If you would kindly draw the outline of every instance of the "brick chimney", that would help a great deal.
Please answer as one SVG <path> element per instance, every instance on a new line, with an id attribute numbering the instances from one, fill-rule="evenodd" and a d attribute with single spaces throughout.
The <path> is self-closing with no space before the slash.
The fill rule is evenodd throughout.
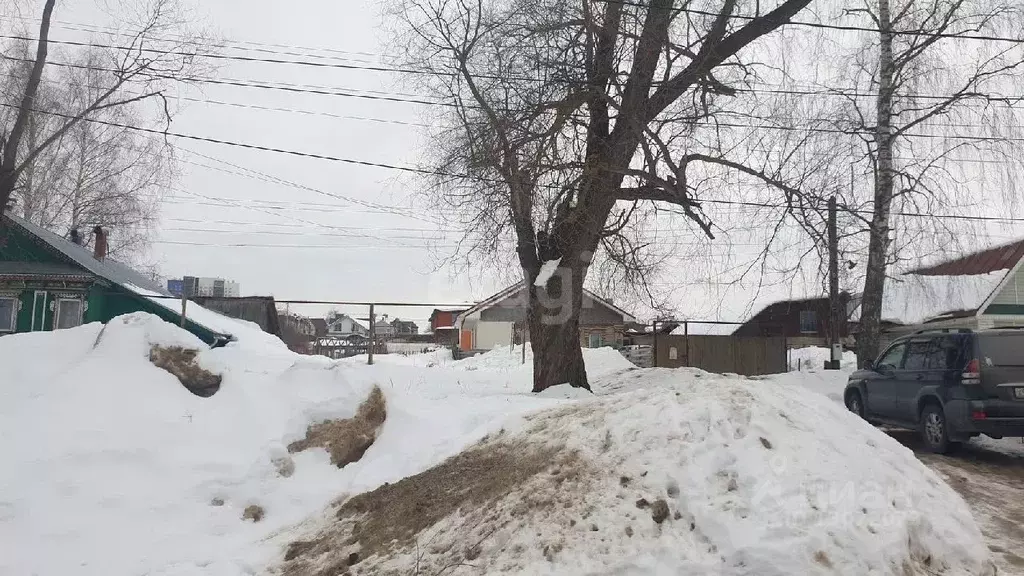
<path id="1" fill-rule="evenodd" d="M 108 244 L 107 243 L 107 232 L 100 226 L 98 225 L 93 228 L 94 238 L 94 257 L 98 260 L 103 260 L 107 253 Z"/>

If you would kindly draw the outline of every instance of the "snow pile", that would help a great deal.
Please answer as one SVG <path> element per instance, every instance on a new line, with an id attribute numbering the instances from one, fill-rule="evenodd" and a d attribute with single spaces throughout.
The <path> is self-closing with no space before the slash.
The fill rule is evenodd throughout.
<path id="1" fill-rule="evenodd" d="M 0 463 L 0 574 L 111 576 L 243 576 L 282 567 L 287 549 L 294 564 L 325 561 L 316 547 L 358 555 L 350 574 L 433 573 L 458 556 L 467 564 L 445 573 L 616 574 L 884 574 L 904 571 L 955 574 L 989 574 L 980 534 L 961 500 L 905 448 L 827 399 L 788 384 L 802 378 L 835 378 L 835 373 L 803 372 L 757 380 L 717 376 L 693 369 L 636 369 L 611 348 L 583 351 L 597 397 L 562 385 L 531 396 L 530 366 L 513 365 L 521 350 L 499 350 L 460 362 L 445 362 L 440 352 L 417 356 L 383 355 L 376 365 L 297 355 L 251 338 L 212 351 L 186 331 L 146 314 L 131 314 L 102 325 L 0 338 Z M 317 422 L 351 418 L 375 385 L 383 391 L 387 418 L 361 459 L 339 469 L 321 447 L 288 455 L 287 448 Z M 198 348 L 197 364 L 222 378 L 220 390 L 209 398 L 196 397 L 147 358 L 154 344 Z M 363 522 L 360 536 L 352 540 L 353 521 Z M 418 498 L 428 486 L 437 497 Z"/>
<path id="2" fill-rule="evenodd" d="M 831 352 L 828 348 L 820 347 L 806 347 L 802 348 L 796 348 L 788 350 L 789 370 L 793 371 L 814 370 L 823 370 L 824 362 L 831 360 Z M 847 349 L 843 353 L 840 363 L 840 368 L 855 368 L 857 362 L 856 353 Z"/>
<path id="3" fill-rule="evenodd" d="M 905 447 L 828 400 L 795 387 L 711 375 L 697 371 L 638 370 L 602 383 L 602 389 L 627 387 L 633 391 L 602 395 L 530 417 L 517 429 L 492 437 L 438 467 L 344 503 L 293 542 L 284 574 L 305 574 L 356 556 L 351 574 L 434 574 L 459 565 L 458 574 L 729 574 L 742 575 L 943 573 L 961 575 L 994 573 L 980 533 L 963 501 Z"/>
<path id="4" fill-rule="evenodd" d="M 302 436 L 308 423 L 315 418 L 350 417 L 369 388 L 351 384 L 324 362 L 295 363 L 295 356 L 246 353 L 244 348 L 209 349 L 194 336 L 149 314 L 135 314 L 116 318 L 105 327 L 94 323 L 74 329 L 0 339 L 0 361 L 14 378 L 5 377 L 0 414 L 0 538 L 6 545 L 0 560 L 0 574 L 89 574 L 242 573 L 248 564 L 240 560 L 207 572 L 198 568 L 218 557 L 220 547 L 237 550 L 278 528 L 294 523 L 335 495 L 339 471 L 328 464 L 323 453 L 297 455 L 298 468 L 293 478 L 280 478 L 272 461 L 286 456 L 285 443 Z M 151 344 L 204 349 L 197 359 L 204 368 L 224 374 L 220 391 L 205 399 L 189 393 L 172 375 L 153 366 L 147 358 Z M 242 509 L 257 502 L 270 511 L 261 526 L 241 523 Z"/>
<path id="5" fill-rule="evenodd" d="M 527 346 L 524 363 L 522 346 L 498 346 L 492 350 L 454 362 L 451 367 L 460 370 L 472 371 L 477 370 L 500 372 L 521 372 L 526 379 L 532 378 L 533 354 L 532 348 Z M 620 352 L 610 347 L 582 349 L 588 376 L 592 378 L 608 374 L 636 368 L 633 364 L 626 359 Z"/>
<path id="6" fill-rule="evenodd" d="M 0 574 L 115 576 L 140 574 L 167 575 L 239 576 L 260 573 L 280 552 L 265 540 L 310 515 L 345 493 L 358 493 L 426 469 L 496 429 L 510 417 L 556 405 L 559 401 L 508 393 L 508 380 L 492 374 L 382 365 L 371 367 L 294 354 L 278 346 L 260 347 L 249 338 L 212 351 L 196 337 L 151 315 L 141 313 L 118 317 L 105 326 L 90 324 L 73 329 L 0 337 L 0 463 Z M 302 438 L 311 422 L 351 417 L 374 385 L 380 385 L 388 405 L 388 419 L 362 460 L 340 469 L 330 464 L 328 452 L 319 448 L 288 456 L 287 444 Z M 207 399 L 189 393 L 174 376 L 152 365 L 147 357 L 153 344 L 196 348 L 200 367 L 223 376 L 219 392 Z M 266 511 L 259 523 L 242 521 L 243 511 L 252 504 Z M 291 457 L 295 473 L 283 478 L 277 466 Z"/>
<path id="7" fill-rule="evenodd" d="M 208 309 L 193 301 L 189 301 L 186 305 L 185 315 L 187 319 L 215 332 L 232 336 L 235 341 L 241 342 L 245 345 L 251 345 L 261 347 L 286 349 L 286 346 L 281 339 L 262 330 L 258 324 L 245 320 L 233 318 Z M 125 284 L 126 288 L 144 297 L 151 302 L 176 314 L 181 314 L 181 300 L 169 299 L 158 293 L 130 284 Z"/>

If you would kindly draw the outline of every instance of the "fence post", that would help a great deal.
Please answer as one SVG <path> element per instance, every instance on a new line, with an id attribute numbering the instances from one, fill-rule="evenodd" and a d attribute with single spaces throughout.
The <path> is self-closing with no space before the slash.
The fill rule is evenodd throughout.
<path id="1" fill-rule="evenodd" d="M 374 304 L 369 304 L 369 336 L 368 359 L 368 364 L 372 365 L 374 362 L 375 332 L 375 319 Z"/>
<path id="2" fill-rule="evenodd" d="M 187 298 L 183 289 L 181 299 L 181 310 L 180 327 L 184 329 L 186 326 L 186 314 Z"/>
<path id="3" fill-rule="evenodd" d="M 652 367 L 658 367 L 658 334 L 657 327 L 658 321 L 654 320 L 652 323 L 652 335 L 653 339 L 652 350 Z"/>
<path id="4" fill-rule="evenodd" d="M 683 324 L 684 330 L 684 349 L 685 367 L 691 367 L 690 357 L 689 350 L 688 327 L 688 321 L 684 320 Z"/>

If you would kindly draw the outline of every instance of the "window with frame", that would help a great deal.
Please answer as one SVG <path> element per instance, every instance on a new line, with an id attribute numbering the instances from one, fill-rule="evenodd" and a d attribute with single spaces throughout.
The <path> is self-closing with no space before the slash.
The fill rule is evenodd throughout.
<path id="1" fill-rule="evenodd" d="M 817 314 L 815 310 L 801 310 L 799 315 L 800 333 L 817 333 L 818 329 Z"/>
<path id="2" fill-rule="evenodd" d="M 589 334 L 589 348 L 598 348 L 603 346 L 603 338 L 601 334 Z"/>
<path id="3" fill-rule="evenodd" d="M 83 312 L 84 305 L 82 299 L 60 298 L 57 302 L 55 318 L 55 329 L 63 329 L 76 327 L 82 324 Z"/>
<path id="4" fill-rule="evenodd" d="M 950 337 L 946 337 L 933 340 L 926 364 L 926 369 L 937 370 L 946 370 L 957 369 L 962 366 L 961 353 L 961 343 L 956 338 Z"/>
<path id="5" fill-rule="evenodd" d="M 0 333 L 14 332 L 16 327 L 16 319 L 19 302 L 17 298 L 10 296 L 0 296 Z"/>
<path id="6" fill-rule="evenodd" d="M 925 370 L 929 368 L 929 358 L 933 345 L 932 341 L 928 340 L 923 340 L 910 342 L 904 364 L 904 370 Z"/>
<path id="7" fill-rule="evenodd" d="M 899 343 L 886 351 L 876 364 L 878 367 L 887 366 L 891 369 L 900 369 L 902 365 L 903 356 L 907 346 L 905 343 Z"/>

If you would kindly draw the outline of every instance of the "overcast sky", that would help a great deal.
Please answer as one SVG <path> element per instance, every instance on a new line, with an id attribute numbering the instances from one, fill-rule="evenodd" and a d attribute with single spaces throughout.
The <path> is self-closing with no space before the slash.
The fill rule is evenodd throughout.
<path id="1" fill-rule="evenodd" d="M 505 285 L 516 262 L 482 262 L 469 273 L 457 273 L 440 263 L 458 237 L 417 193 L 418 181 L 391 170 L 176 139 L 183 175 L 167 196 L 152 254 L 164 277 L 216 276 L 240 282 L 243 294 L 290 299 L 456 303 L 484 298 Z M 182 133 L 362 161 L 412 166 L 424 144 L 418 123 L 429 121 L 429 110 L 419 104 L 203 84 L 180 92 L 190 98 L 231 103 L 181 101 L 171 129 Z M 263 0 L 209 0 L 198 5 L 195 12 L 218 37 L 230 42 L 257 42 L 250 49 L 301 52 L 301 56 L 231 49 L 227 54 L 340 63 L 379 64 L 390 39 L 382 23 L 382 3 L 375 0 L 305 0 L 290 2 Z M 740 286 L 724 285 L 748 264 L 767 232 L 749 224 L 750 214 L 724 210 L 716 215 L 727 222 L 745 215 L 747 224 L 712 243 L 685 229 L 657 231 L 679 248 L 654 289 L 669 298 L 684 317 L 738 321 L 768 301 L 821 292 L 813 254 L 803 262 L 805 271 L 786 283 L 759 288 L 756 270 Z M 372 97 L 410 91 L 389 73 L 265 63 L 229 62 L 219 67 L 217 78 L 320 86 Z M 65 23 L 108 24 L 87 1 L 63 0 L 54 18 Z M 780 243 L 778 253 L 792 262 L 807 247 L 797 238 Z M 384 309 L 386 313 L 424 323 L 430 309 Z M 89 35 L 56 25 L 51 37 L 81 40 Z M 986 243 L 1012 238 L 1017 231 L 1001 227 Z M 286 108 L 309 113 L 261 110 L 237 105 Z M 321 314 L 324 307 L 293 307 L 298 311 Z M 365 309 L 347 308 L 355 316 L 365 316 Z"/>

